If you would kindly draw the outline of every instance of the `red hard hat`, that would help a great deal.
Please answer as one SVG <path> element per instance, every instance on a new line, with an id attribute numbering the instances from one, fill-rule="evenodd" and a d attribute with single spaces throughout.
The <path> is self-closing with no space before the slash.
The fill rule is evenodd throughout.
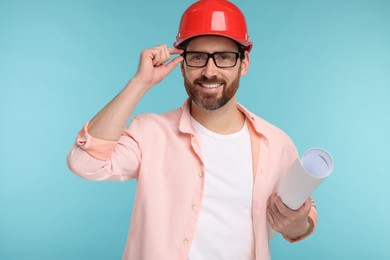
<path id="1" fill-rule="evenodd" d="M 245 50 L 250 51 L 252 47 L 252 43 L 248 34 L 245 18 L 240 9 L 232 3 L 226 0 L 200 0 L 189 7 L 183 14 L 180 22 L 178 34 L 174 43 L 175 47 L 180 48 L 181 43 L 195 36 L 208 35 L 215 35 L 229 37 L 245 47 Z"/>

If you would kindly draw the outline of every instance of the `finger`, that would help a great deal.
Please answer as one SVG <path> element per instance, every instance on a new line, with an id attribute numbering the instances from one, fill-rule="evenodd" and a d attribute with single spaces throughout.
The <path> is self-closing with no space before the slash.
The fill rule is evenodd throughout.
<path id="1" fill-rule="evenodd" d="M 281 222 L 284 218 L 284 217 L 279 211 L 276 205 L 276 201 L 275 200 L 276 196 L 273 194 L 272 196 L 271 194 L 269 206 L 271 214 L 272 214 L 274 220 L 278 222 Z"/>
<path id="2" fill-rule="evenodd" d="M 268 203 L 268 207 L 270 207 L 270 209 L 274 211 L 275 205 L 275 193 L 272 193 L 269 198 Z"/>
<path id="3" fill-rule="evenodd" d="M 165 63 L 165 62 L 169 60 L 170 56 L 168 49 L 166 45 L 160 45 L 150 49 L 152 61 L 153 66 L 159 66 Z"/>
<path id="4" fill-rule="evenodd" d="M 268 201 L 268 205 L 272 203 L 275 199 L 276 194 L 274 191 L 269 197 Z"/>
<path id="5" fill-rule="evenodd" d="M 281 215 L 282 215 L 278 207 L 278 195 L 277 197 L 276 193 L 273 193 L 271 196 L 270 200 L 271 202 L 271 206 L 273 210 L 276 213 L 274 214 Z"/>
<path id="6" fill-rule="evenodd" d="M 312 205 L 312 201 L 310 197 L 299 209 L 298 211 L 301 215 L 302 214 L 308 215 L 310 211 Z"/>
<path id="7" fill-rule="evenodd" d="M 267 218 L 268 222 L 273 229 L 275 230 L 275 221 L 270 211 L 271 210 L 267 210 Z"/>
<path id="8" fill-rule="evenodd" d="M 159 66 L 164 64 L 171 58 L 171 54 L 180 54 L 184 51 L 176 48 L 168 48 L 167 45 L 161 45 L 157 47 L 160 52 L 160 58 L 158 62 L 156 62 L 156 66 Z M 174 62 L 174 67 L 178 64 L 178 63 Z M 169 67 L 172 69 L 174 69 L 173 68 Z"/>
<path id="9" fill-rule="evenodd" d="M 170 55 L 167 45 L 162 45 L 160 46 L 161 54 L 161 63 L 160 65 L 164 64 L 166 62 L 170 59 Z"/>
<path id="10" fill-rule="evenodd" d="M 269 208 L 266 213 L 268 222 L 271 227 L 274 231 L 279 232 L 281 231 L 281 224 L 282 224 L 280 220 L 279 220 L 277 215 Z"/>
<path id="11" fill-rule="evenodd" d="M 181 54 L 185 51 L 184 50 L 176 48 L 168 48 L 169 53 L 172 54 Z"/>
<path id="12" fill-rule="evenodd" d="M 167 62 L 167 58 L 165 57 L 164 56 L 164 52 L 161 48 L 157 48 L 155 51 L 155 58 L 153 64 L 155 66 L 159 66 L 165 63 L 166 60 Z"/>
<path id="13" fill-rule="evenodd" d="M 170 59 L 170 55 L 171 55 L 169 50 L 167 46 L 165 44 L 163 49 L 164 51 L 164 56 L 165 58 Z"/>
<path id="14" fill-rule="evenodd" d="M 166 68 L 167 68 L 169 72 L 173 70 L 182 60 L 183 62 L 183 57 L 181 56 L 177 56 L 179 57 L 176 57 L 170 61 L 170 62 L 166 64 Z"/>
<path id="15" fill-rule="evenodd" d="M 153 66 L 156 66 L 161 58 L 161 55 L 158 49 L 153 48 L 153 49 L 148 50 L 146 53 L 147 57 L 151 60 Z"/>
<path id="16" fill-rule="evenodd" d="M 272 208 L 272 210 L 274 214 L 276 219 L 280 222 L 284 222 L 286 218 L 286 216 L 285 215 L 281 213 L 276 204 L 277 203 L 275 203 Z"/>
<path id="17" fill-rule="evenodd" d="M 287 217 L 287 216 L 292 215 L 290 214 L 294 213 L 294 211 L 286 206 L 282 201 L 280 197 L 281 196 L 276 196 L 275 200 L 275 204 L 280 214 Z"/>

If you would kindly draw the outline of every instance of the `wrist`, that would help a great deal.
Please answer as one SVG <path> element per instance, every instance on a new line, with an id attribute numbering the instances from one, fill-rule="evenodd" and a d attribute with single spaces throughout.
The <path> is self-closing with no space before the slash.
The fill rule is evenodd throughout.
<path id="1" fill-rule="evenodd" d="M 300 234 L 292 236 L 288 235 L 286 236 L 292 240 L 294 240 L 305 237 L 310 234 L 313 230 L 314 226 L 314 224 L 311 218 L 309 217 L 308 217 L 306 222 L 306 226 L 305 224 L 302 232 L 300 232 Z"/>
<path id="2" fill-rule="evenodd" d="M 145 92 L 153 86 L 152 82 L 143 78 L 143 77 L 136 74 L 136 75 L 133 76 L 133 78 L 131 78 L 127 85 L 131 85 L 133 89 L 134 88 L 137 87 L 137 88 L 144 89 L 145 91 Z"/>

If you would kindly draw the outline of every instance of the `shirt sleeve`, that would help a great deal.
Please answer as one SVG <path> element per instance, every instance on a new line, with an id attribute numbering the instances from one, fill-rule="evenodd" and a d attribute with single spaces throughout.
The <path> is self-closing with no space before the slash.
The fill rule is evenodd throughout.
<path id="1" fill-rule="evenodd" d="M 140 161 L 140 153 L 137 142 L 133 139 L 128 131 L 124 131 L 118 141 L 113 141 L 96 138 L 92 136 L 88 133 L 88 122 L 78 134 L 75 143 L 72 148 L 67 157 L 67 163 L 70 170 L 77 175 L 85 179 L 99 181 L 107 180 L 114 181 L 123 181 L 134 178 L 137 178 Z"/>
<path id="2" fill-rule="evenodd" d="M 93 157 L 99 160 L 104 160 L 104 161 L 109 159 L 116 146 L 118 142 L 119 141 L 113 141 L 95 138 L 90 135 L 88 131 L 88 127 L 89 121 L 78 134 L 76 141 L 77 146 L 78 146 L 84 150 Z"/>

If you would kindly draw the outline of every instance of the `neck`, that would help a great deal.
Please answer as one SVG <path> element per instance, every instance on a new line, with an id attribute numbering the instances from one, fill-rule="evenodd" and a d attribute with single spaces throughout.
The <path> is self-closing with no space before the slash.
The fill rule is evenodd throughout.
<path id="1" fill-rule="evenodd" d="M 237 132 L 241 130 L 244 124 L 245 120 L 245 116 L 238 110 L 235 98 L 232 98 L 229 102 L 222 107 L 215 110 L 206 110 L 200 107 L 193 102 L 191 102 L 191 114 L 194 119 L 208 129 L 216 133 L 221 134 L 231 134 Z"/>

